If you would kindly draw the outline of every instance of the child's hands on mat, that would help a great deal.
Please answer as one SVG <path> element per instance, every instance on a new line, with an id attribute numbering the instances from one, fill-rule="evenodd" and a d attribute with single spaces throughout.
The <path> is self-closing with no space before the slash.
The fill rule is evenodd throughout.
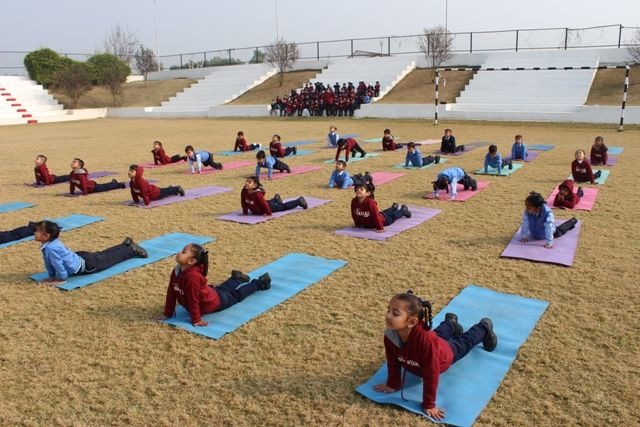
<path id="1" fill-rule="evenodd" d="M 425 413 L 429 416 L 438 421 L 443 419 L 445 415 L 444 411 L 439 408 L 435 407 L 430 409 L 425 409 Z"/>
<path id="2" fill-rule="evenodd" d="M 66 281 L 62 280 L 50 277 L 38 283 L 48 284 L 47 285 L 53 286 L 61 284 L 65 282 Z"/>
<path id="3" fill-rule="evenodd" d="M 194 326 L 207 326 L 208 324 L 209 323 L 203 320 L 200 321 L 196 323 L 194 323 Z"/>
<path id="4" fill-rule="evenodd" d="M 384 233 L 384 230 L 377 230 L 376 228 L 375 232 L 378 233 Z"/>
<path id="5" fill-rule="evenodd" d="M 526 238 L 522 238 L 521 237 L 520 242 L 525 243 L 529 242 L 528 241 L 528 239 Z"/>
<path id="6" fill-rule="evenodd" d="M 547 249 L 552 249 L 552 244 L 545 243 L 544 248 Z"/>
<path id="7" fill-rule="evenodd" d="M 374 386 L 373 389 L 378 392 L 382 392 L 387 393 L 395 392 L 396 390 L 388 386 L 384 383 L 382 383 Z"/>
<path id="8" fill-rule="evenodd" d="M 154 318 L 154 320 L 160 322 L 165 320 L 168 319 L 168 316 L 166 316 L 163 314 L 161 315 L 160 315 Z"/>

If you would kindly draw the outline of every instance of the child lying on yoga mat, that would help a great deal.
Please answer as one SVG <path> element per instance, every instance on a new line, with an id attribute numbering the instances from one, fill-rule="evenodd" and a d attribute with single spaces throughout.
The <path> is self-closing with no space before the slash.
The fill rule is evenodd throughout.
<path id="1" fill-rule="evenodd" d="M 397 149 L 401 149 L 403 145 L 394 141 L 394 137 L 391 133 L 390 129 L 384 129 L 382 140 L 382 147 L 383 151 L 394 151 Z"/>
<path id="2" fill-rule="evenodd" d="M 151 151 L 155 165 L 165 165 L 178 162 L 187 160 L 187 156 L 181 156 L 178 154 L 170 157 L 166 154 L 160 141 L 154 141 L 153 145 L 153 149 Z"/>
<path id="3" fill-rule="evenodd" d="M 592 170 L 590 162 L 586 158 L 586 154 L 584 150 L 578 149 L 575 153 L 575 160 L 572 162 L 571 167 L 572 174 L 574 181 L 579 182 L 589 182 L 594 185 L 596 179 L 598 179 L 601 175 L 601 171 L 599 170 L 594 173 Z"/>
<path id="4" fill-rule="evenodd" d="M 70 174 L 70 194 L 74 196 L 76 187 L 81 191 L 83 195 L 87 195 L 91 193 L 110 191 L 116 189 L 123 189 L 126 187 L 124 182 L 119 182 L 115 179 L 114 179 L 107 183 L 98 183 L 88 178 L 88 171 L 84 168 L 85 162 L 78 158 L 74 158 L 72 161 L 70 166 L 72 170 Z"/>
<path id="5" fill-rule="evenodd" d="M 70 175 L 63 175 L 59 176 L 52 174 L 50 174 L 46 163 L 47 161 L 47 157 L 41 154 L 36 157 L 35 161 L 35 165 L 34 169 L 36 182 L 37 185 L 50 185 L 64 182 L 68 182 L 70 179 Z"/>
<path id="6" fill-rule="evenodd" d="M 409 142 L 407 145 L 407 153 L 405 158 L 405 162 L 404 166 L 407 167 L 411 166 L 414 167 L 421 167 L 426 166 L 432 163 L 438 164 L 440 161 L 440 155 L 433 156 L 429 155 L 426 157 L 422 157 L 420 151 L 416 147 L 415 142 Z"/>
<path id="7" fill-rule="evenodd" d="M 148 257 L 146 250 L 138 245 L 129 237 L 119 244 L 99 252 L 72 251 L 65 246 L 59 239 L 60 228 L 56 223 L 46 220 L 37 223 L 35 234 L 35 240 L 42 243 L 41 249 L 45 266 L 49 276 L 43 283 L 55 285 L 65 282 L 69 276 L 94 273 L 105 270 L 119 263 L 135 257 L 144 258 Z"/>
<path id="8" fill-rule="evenodd" d="M 513 169 L 513 166 L 511 160 L 503 161 L 502 157 L 497 150 L 497 146 L 492 144 L 488 147 L 488 151 L 485 156 L 484 163 L 484 173 L 488 173 L 488 168 L 490 167 L 498 170 L 497 171 L 498 175 L 502 174 L 502 168 L 506 165 L 509 169 Z"/>
<path id="9" fill-rule="evenodd" d="M 263 146 L 260 144 L 249 144 L 246 140 L 243 131 L 238 131 L 237 134 L 237 138 L 236 138 L 233 151 L 239 151 L 243 152 L 255 150 L 260 148 Z"/>
<path id="10" fill-rule="evenodd" d="M 160 188 L 150 183 L 145 179 L 143 178 L 144 168 L 137 165 L 131 165 L 129 168 L 128 175 L 130 179 L 130 186 L 131 194 L 134 204 L 138 204 L 141 197 L 147 207 L 152 200 L 158 200 L 169 196 L 176 195 L 184 196 L 186 191 L 180 186 L 171 186 Z"/>
<path id="11" fill-rule="evenodd" d="M 380 212 L 377 203 L 371 196 L 371 190 L 369 186 L 361 184 L 355 187 L 356 196 L 352 199 L 351 206 L 352 217 L 356 228 L 361 228 L 374 229 L 378 233 L 384 233 L 384 226 L 389 226 L 402 217 L 411 218 L 412 214 L 406 205 L 400 205 L 394 202 L 392 206 Z"/>
<path id="12" fill-rule="evenodd" d="M 572 180 L 566 180 L 558 186 L 558 192 L 554 199 L 553 206 L 558 207 L 572 209 L 578 204 L 580 200 L 584 195 L 582 188 L 578 186 L 577 193 L 573 193 L 574 181 Z"/>
<path id="13" fill-rule="evenodd" d="M 602 136 L 597 136 L 591 148 L 590 155 L 591 165 L 594 166 L 599 165 L 606 166 L 608 159 L 608 149 L 604 143 L 604 140 Z"/>
<path id="14" fill-rule="evenodd" d="M 529 239 L 534 240 L 545 240 L 545 248 L 551 250 L 554 238 L 559 238 L 570 230 L 574 228 L 577 222 L 577 218 L 572 218 L 568 220 L 561 225 L 556 227 L 554 216 L 550 208 L 546 204 L 545 200 L 538 192 L 531 192 L 525 200 L 525 208 L 522 218 L 521 233 L 520 242 L 527 243 Z"/>
<path id="15" fill-rule="evenodd" d="M 511 153 L 511 160 L 525 160 L 527 157 L 527 152 L 526 145 L 524 144 L 522 135 L 515 135 L 515 141 L 512 146 Z"/>
<path id="16" fill-rule="evenodd" d="M 440 191 L 445 190 L 451 194 L 451 200 L 455 199 L 457 192 L 457 183 L 459 182 L 462 184 L 465 191 L 470 189 L 473 191 L 477 191 L 477 184 L 476 180 L 470 177 L 462 168 L 456 167 L 452 167 L 444 169 L 438 173 L 436 180 L 432 182 L 433 187 L 436 197 L 438 197 Z"/>
<path id="17" fill-rule="evenodd" d="M 451 365 L 464 357 L 476 345 L 482 342 L 484 350 L 491 352 L 497 347 L 498 338 L 493 331 L 493 324 L 490 318 L 484 318 L 465 332 L 459 323 L 457 315 L 453 313 L 446 313 L 445 319 L 436 329 L 432 331 L 432 310 L 431 303 L 416 296 L 410 291 L 395 295 L 390 301 L 385 319 L 386 325 L 384 336 L 384 343 L 387 361 L 388 377 L 386 382 L 374 386 L 375 391 L 388 393 L 403 389 L 404 383 L 403 369 L 421 377 L 423 381 L 423 398 L 422 407 L 425 413 L 436 420 L 442 420 L 445 415 L 444 411 L 436 406 L 436 396 L 440 373 L 444 373 Z"/>
<path id="18" fill-rule="evenodd" d="M 258 215 L 271 216 L 273 212 L 277 212 L 289 210 L 299 207 L 307 210 L 308 207 L 306 200 L 301 196 L 294 200 L 284 202 L 279 194 L 275 194 L 273 198 L 269 200 L 265 199 L 264 195 L 266 191 L 260 183 L 258 176 L 251 176 L 246 179 L 245 184 L 241 192 L 241 203 L 243 215 L 248 215 L 250 210 L 254 214 Z"/>
<path id="19" fill-rule="evenodd" d="M 350 175 L 348 171 L 346 171 L 347 163 L 343 160 L 336 161 L 335 170 L 333 171 L 328 184 L 329 188 L 336 188 L 344 190 L 355 184 Z"/>
<path id="20" fill-rule="evenodd" d="M 29 222 L 28 225 L 15 228 L 15 229 L 4 231 L 0 231 L 0 244 L 2 244 L 22 239 L 26 237 L 33 236 L 36 230 L 37 226 L 37 222 Z"/>
<path id="21" fill-rule="evenodd" d="M 161 321 L 175 315 L 176 301 L 189 312 L 193 326 L 207 326 L 208 322 L 202 320 L 201 315 L 223 310 L 241 301 L 258 290 L 268 290 L 271 286 L 271 279 L 268 273 L 263 274 L 257 279 L 252 280 L 245 274 L 239 271 L 233 270 L 229 279 L 217 286 L 209 285 L 206 277 L 208 272 L 208 252 L 200 245 L 193 243 L 186 245 L 175 257 L 177 264 L 171 274 L 166 296 L 164 313 L 155 319 Z"/>

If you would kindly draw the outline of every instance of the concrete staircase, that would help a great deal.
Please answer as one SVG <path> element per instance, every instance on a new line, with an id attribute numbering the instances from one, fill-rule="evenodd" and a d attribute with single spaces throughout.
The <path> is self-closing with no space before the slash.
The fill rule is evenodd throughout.
<path id="1" fill-rule="evenodd" d="M 266 64 L 246 64 L 241 65 L 213 67 L 211 73 L 190 87 L 163 102 L 160 107 L 151 107 L 144 109 L 149 115 L 172 116 L 206 116 L 210 107 L 219 106 L 231 101 L 250 89 L 260 84 L 276 73 L 276 69 Z"/>
<path id="2" fill-rule="evenodd" d="M 11 124 L 34 124 L 40 121 L 55 121 L 56 117 L 64 116 L 69 114 L 58 101 L 45 90 L 42 85 L 39 85 L 23 76 L 0 76 L 0 125 Z"/>
<path id="3" fill-rule="evenodd" d="M 596 70 L 566 70 L 535 71 L 522 70 L 506 71 L 478 71 L 470 81 L 457 99 L 455 104 L 450 104 L 446 107 L 448 111 L 495 112 L 566 113 L 577 111 L 586 101 Z M 511 52 L 487 54 L 481 68 L 552 67 L 579 67 L 583 66 L 596 67 L 599 63 L 599 56 L 592 52 L 574 51 L 538 51 L 534 52 Z"/>

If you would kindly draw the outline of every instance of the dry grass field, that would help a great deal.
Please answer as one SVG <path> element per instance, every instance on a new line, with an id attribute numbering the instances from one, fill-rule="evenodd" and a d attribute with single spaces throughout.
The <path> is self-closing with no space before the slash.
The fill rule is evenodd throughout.
<path id="1" fill-rule="evenodd" d="M 436 128 L 427 121 L 288 119 L 250 120 L 104 120 L 2 127 L 0 203 L 16 200 L 33 202 L 34 208 L 0 214 L 3 230 L 23 225 L 28 221 L 77 213 L 105 216 L 105 221 L 62 233 L 61 238 L 73 250 L 100 250 L 128 236 L 141 240 L 176 231 L 214 236 L 209 282 L 221 282 L 233 268 L 249 271 L 294 251 L 347 260 L 348 265 L 216 342 L 151 321 L 162 311 L 173 259 L 166 259 L 69 293 L 31 282 L 28 275 L 44 269 L 38 243 L 31 241 L 0 249 L 4 261 L 0 273 L 0 373 L 2 380 L 0 425 L 212 425 L 370 425 L 430 425 L 428 421 L 396 408 L 373 404 L 353 391 L 382 364 L 384 316 L 389 297 L 408 288 L 434 301 L 436 312 L 470 282 L 499 291 L 547 300 L 551 304 L 524 345 L 498 390 L 477 421 L 479 426 L 636 425 L 640 419 L 638 343 L 640 292 L 637 264 L 640 255 L 638 203 L 640 194 L 636 161 L 640 156 L 640 130 L 631 127 L 619 134 L 613 125 L 591 126 L 521 123 L 443 122 Z M 37 153 L 47 154 L 52 173 L 66 173 L 72 157 L 82 157 L 90 171 L 113 170 L 124 180 L 129 164 L 149 162 L 152 140 L 160 139 L 171 156 L 189 144 L 212 151 L 231 149 L 236 132 L 243 129 L 251 142 L 265 142 L 276 132 L 286 141 L 317 138 L 316 154 L 287 160 L 290 165 L 320 164 L 334 153 L 322 148 L 329 125 L 335 122 L 342 133 L 359 133 L 363 139 L 380 136 L 386 126 L 405 141 L 439 137 L 448 126 L 461 143 L 477 140 L 495 141 L 504 153 L 517 133 L 524 134 L 525 142 L 555 144 L 555 148 L 509 177 L 488 177 L 490 187 L 466 203 L 448 203 L 421 199 L 437 171 L 444 167 L 411 172 L 377 189 L 376 198 L 384 208 L 394 201 L 443 209 L 440 215 L 383 243 L 337 236 L 334 230 L 351 224 L 349 205 L 352 192 L 326 189 L 332 166 L 324 165 L 324 170 L 265 183 L 269 195 L 306 195 L 334 200 L 325 206 L 253 226 L 218 221 L 216 217 L 240 208 L 239 191 L 251 167 L 202 176 L 186 175 L 184 164 L 148 171 L 145 177 L 159 179 L 160 185 L 181 184 L 185 189 L 214 184 L 234 187 L 234 192 L 147 210 L 121 205 L 130 195 L 127 189 L 76 198 L 55 196 L 66 186 L 32 190 L 21 183 L 33 181 L 33 159 Z M 584 223 L 573 268 L 498 258 L 520 222 L 524 198 L 532 189 L 547 195 L 569 174 L 569 164 L 577 147 L 588 149 L 596 135 L 603 135 L 607 144 L 626 148 L 605 186 L 600 187 L 594 211 L 574 213 Z M 348 166 L 351 173 L 389 170 L 405 153 L 385 153 L 376 158 Z M 473 170 L 481 166 L 485 149 L 477 149 L 445 165 Z M 558 218 L 568 218 L 573 212 L 556 212 Z M 379 149 L 378 144 L 365 144 L 367 150 Z"/>

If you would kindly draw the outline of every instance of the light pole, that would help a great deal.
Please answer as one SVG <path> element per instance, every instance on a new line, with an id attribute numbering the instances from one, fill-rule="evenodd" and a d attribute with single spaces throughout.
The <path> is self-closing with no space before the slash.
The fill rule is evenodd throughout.
<path id="1" fill-rule="evenodd" d="M 445 0 L 445 28 L 448 32 L 448 0 Z"/>
<path id="2" fill-rule="evenodd" d="M 157 0 L 154 0 L 154 6 L 155 24 L 155 28 L 156 50 L 158 70 L 159 72 L 160 70 L 160 61 L 159 40 L 158 24 L 157 5 Z"/>
<path id="3" fill-rule="evenodd" d="M 275 0 L 275 13 L 276 31 L 276 41 L 280 40 L 279 39 L 279 34 L 278 15 L 278 0 Z"/>

